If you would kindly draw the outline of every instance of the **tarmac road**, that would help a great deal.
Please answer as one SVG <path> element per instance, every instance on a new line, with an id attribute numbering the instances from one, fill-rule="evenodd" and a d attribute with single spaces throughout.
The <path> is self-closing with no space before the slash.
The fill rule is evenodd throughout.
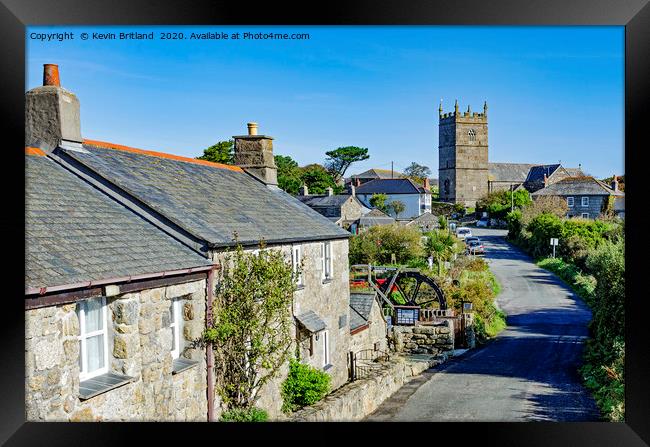
<path id="1" fill-rule="evenodd" d="M 472 229 L 473 234 L 481 238 L 487 249 L 486 259 L 503 287 L 496 303 L 506 312 L 508 327 L 489 343 L 428 371 L 404 386 L 382 404 L 374 413 L 367 417 L 366 421 L 599 421 L 599 412 L 589 393 L 582 385 L 577 372 L 591 314 L 588 308 L 571 290 L 552 274 L 537 267 L 527 255 L 505 242 L 505 230 Z"/>

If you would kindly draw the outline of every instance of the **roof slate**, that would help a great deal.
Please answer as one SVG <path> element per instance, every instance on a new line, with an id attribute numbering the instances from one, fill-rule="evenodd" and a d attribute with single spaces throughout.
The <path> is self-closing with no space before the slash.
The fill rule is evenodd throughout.
<path id="1" fill-rule="evenodd" d="M 560 196 L 569 195 L 611 195 L 621 197 L 625 195 L 622 191 L 615 191 L 605 184 L 591 177 L 569 177 L 556 183 L 550 185 L 531 194 L 535 196 L 548 195 L 556 195 Z"/>
<path id="2" fill-rule="evenodd" d="M 350 293 L 350 329 L 353 330 L 368 323 L 375 297 L 374 293 Z"/>
<path id="3" fill-rule="evenodd" d="M 360 173 L 361 174 L 352 175 L 351 178 L 360 178 L 364 179 L 364 178 L 387 179 L 400 178 L 404 177 L 404 174 L 400 172 L 383 169 L 373 168 Z"/>
<path id="4" fill-rule="evenodd" d="M 544 182 L 544 174 L 548 178 L 562 165 L 558 164 L 551 164 L 549 165 L 540 165 L 531 167 L 529 171 L 528 175 L 526 179 L 527 182 Z"/>
<path id="5" fill-rule="evenodd" d="M 26 156 L 25 175 L 25 239 L 26 247 L 25 288 L 51 287 L 90 281 L 211 265 L 209 260 L 177 241 L 85 182 L 47 157 Z"/>
<path id="6" fill-rule="evenodd" d="M 66 150 L 66 154 L 78 161 L 195 236 L 215 246 L 232 246 L 235 231 L 241 244 L 254 245 L 262 239 L 269 243 L 341 238 L 350 237 L 350 234 L 279 188 L 267 186 L 244 172 L 206 164 L 194 163 L 168 157 L 161 157 L 138 152 L 101 147 L 85 143 L 83 146 L 87 153 Z"/>
<path id="7" fill-rule="evenodd" d="M 416 184 L 411 179 L 406 178 L 402 179 L 380 179 L 372 180 L 356 187 L 356 193 L 359 194 L 421 194 L 429 191 Z"/>
<path id="8" fill-rule="evenodd" d="M 320 316 L 310 309 L 309 311 L 295 317 L 309 332 L 315 333 L 326 329 L 326 325 Z"/>
<path id="9" fill-rule="evenodd" d="M 524 182 L 526 179 L 530 170 L 536 164 L 514 163 L 488 163 L 488 170 L 489 180 L 493 181 L 520 182 Z"/>

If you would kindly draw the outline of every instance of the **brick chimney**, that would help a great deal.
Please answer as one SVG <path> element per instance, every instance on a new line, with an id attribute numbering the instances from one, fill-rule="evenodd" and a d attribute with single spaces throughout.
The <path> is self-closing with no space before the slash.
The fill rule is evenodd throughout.
<path id="1" fill-rule="evenodd" d="M 309 194 L 308 188 L 307 185 L 304 185 L 299 188 L 299 195 L 304 196 L 308 196 Z"/>
<path id="2" fill-rule="evenodd" d="M 333 194 L 333 188 L 329 187 L 326 190 L 326 195 L 328 196 L 332 196 Z"/>
<path id="3" fill-rule="evenodd" d="M 80 129 L 80 108 L 79 101 L 75 95 L 60 86 L 60 81 L 58 65 L 52 64 L 44 64 L 43 79 L 43 85 L 28 91 L 25 97 L 25 145 L 40 148 L 47 152 L 51 152 L 59 146 L 71 149 L 80 149 L 82 140 Z"/>
<path id="4" fill-rule="evenodd" d="M 356 186 L 352 183 L 351 182 L 348 186 L 348 191 L 351 196 L 355 197 L 356 195 Z"/>
<path id="5" fill-rule="evenodd" d="M 248 128 L 248 135 L 238 136 L 233 136 L 234 142 L 234 163 L 242 168 L 249 173 L 268 185 L 277 185 L 277 167 L 274 160 L 273 151 L 273 138 L 269 136 L 257 134 L 258 127 L 257 123 L 251 122 L 247 124 Z"/>
<path id="6" fill-rule="evenodd" d="M 544 177 L 543 179 L 544 183 L 544 187 L 547 187 L 548 185 L 548 179 L 546 173 L 544 173 Z"/>
<path id="7" fill-rule="evenodd" d="M 423 186 L 426 190 L 430 190 L 430 182 L 429 178 L 425 178 L 424 177 Z"/>
<path id="8" fill-rule="evenodd" d="M 611 184 L 611 188 L 615 191 L 619 191 L 619 187 L 617 177 L 618 176 L 614 175 Z"/>

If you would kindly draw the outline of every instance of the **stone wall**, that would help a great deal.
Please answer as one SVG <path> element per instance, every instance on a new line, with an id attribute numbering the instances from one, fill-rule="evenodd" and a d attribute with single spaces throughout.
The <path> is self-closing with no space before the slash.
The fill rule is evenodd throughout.
<path id="1" fill-rule="evenodd" d="M 390 345 L 392 350 L 399 353 L 410 354 L 428 354 L 437 355 L 452 352 L 454 349 L 454 332 L 453 323 L 449 318 L 439 323 L 433 325 L 411 326 L 392 326 L 389 332 Z"/>
<path id="2" fill-rule="evenodd" d="M 26 410 L 27 421 L 206 421 L 207 414 L 205 350 L 191 348 L 191 341 L 200 335 L 204 324 L 206 293 L 205 279 L 181 284 L 128 293 L 107 299 L 107 328 L 110 372 L 134 377 L 131 382 L 86 400 L 79 399 L 79 324 L 75 303 L 29 310 L 25 312 Z M 174 298 L 182 299 L 182 356 L 198 361 L 195 366 L 172 376 L 170 313 L 170 300 Z"/>
<path id="3" fill-rule="evenodd" d="M 424 371 L 446 360 L 446 354 L 436 358 L 431 357 L 421 358 L 411 358 L 399 356 L 394 356 L 372 377 L 351 382 L 342 387 L 315 404 L 293 413 L 288 419 L 295 422 L 307 421 L 311 422 L 334 421 L 346 422 L 351 421 L 359 421 L 377 409 L 381 403 L 389 397 L 402 386 Z"/>
<path id="4" fill-rule="evenodd" d="M 346 383 L 348 379 L 348 355 L 350 343 L 349 322 L 349 282 L 348 239 L 331 240 L 332 266 L 332 280 L 322 280 L 321 242 L 309 242 L 300 244 L 302 252 L 303 287 L 294 294 L 293 315 L 299 315 L 309 310 L 315 311 L 324 321 L 328 332 L 330 364 L 325 368 L 323 356 L 324 334 L 312 335 L 295 327 L 296 338 L 300 338 L 299 347 L 302 362 L 327 372 L 331 377 L 331 385 L 333 390 Z M 265 385 L 261 390 L 257 406 L 266 410 L 269 414 L 270 419 L 283 419 L 282 410 L 281 386 L 288 373 L 288 363 L 280 371 L 277 377 Z M 268 248 L 281 250 L 285 255 L 287 260 L 291 259 L 292 245 L 287 245 L 268 246 Z M 223 262 L 226 253 L 217 252 L 212 255 L 216 261 Z M 314 347 L 310 353 L 310 346 Z M 217 413 L 224 410 L 220 408 Z"/>

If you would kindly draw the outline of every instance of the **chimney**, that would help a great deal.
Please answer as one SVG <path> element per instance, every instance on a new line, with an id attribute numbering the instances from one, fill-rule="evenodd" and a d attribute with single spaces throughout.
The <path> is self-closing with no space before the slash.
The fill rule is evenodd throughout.
<path id="1" fill-rule="evenodd" d="M 333 189 L 332 187 L 328 187 L 326 190 L 326 195 L 328 196 L 332 196 L 333 194 Z"/>
<path id="2" fill-rule="evenodd" d="M 43 77 L 43 85 L 28 91 L 25 96 L 25 145 L 40 148 L 48 153 L 60 146 L 69 149 L 80 149 L 82 140 L 80 129 L 80 110 L 79 101 L 75 95 L 60 86 L 60 81 L 58 65 L 52 64 L 44 64 Z"/>
<path id="3" fill-rule="evenodd" d="M 353 181 L 355 182 L 355 186 L 357 187 L 361 186 L 361 182 L 360 178 L 357 178 Z"/>
<path id="4" fill-rule="evenodd" d="M 354 184 L 352 183 L 351 182 L 348 186 L 348 190 L 350 195 L 354 197 L 356 197 L 356 188 Z"/>
<path id="5" fill-rule="evenodd" d="M 618 176 L 614 175 L 611 184 L 611 186 L 614 191 L 618 191 L 619 190 L 618 186 L 618 182 L 617 177 Z"/>
<path id="6" fill-rule="evenodd" d="M 308 188 L 307 185 L 304 185 L 299 188 L 299 195 L 304 196 L 308 196 L 309 194 Z"/>
<path id="7" fill-rule="evenodd" d="M 423 185 L 426 190 L 430 190 L 430 182 L 429 178 L 424 178 Z"/>
<path id="8" fill-rule="evenodd" d="M 548 179 L 546 173 L 544 173 L 544 187 L 547 187 L 548 185 Z"/>
<path id="9" fill-rule="evenodd" d="M 247 124 L 248 128 L 248 135 L 237 136 L 233 136 L 234 142 L 234 163 L 242 168 L 249 173 L 268 185 L 277 185 L 277 167 L 274 160 L 273 151 L 273 138 L 269 136 L 257 134 L 258 127 L 257 123 L 251 122 Z"/>

